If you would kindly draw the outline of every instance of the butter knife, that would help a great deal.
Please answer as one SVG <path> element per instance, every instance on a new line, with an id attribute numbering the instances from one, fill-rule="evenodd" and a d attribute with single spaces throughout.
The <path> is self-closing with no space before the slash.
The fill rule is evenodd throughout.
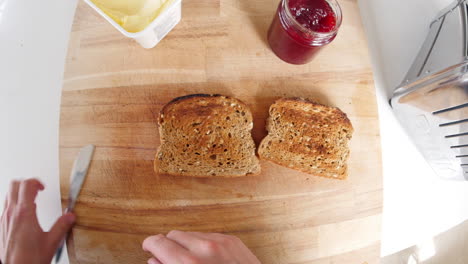
<path id="1" fill-rule="evenodd" d="M 91 162 L 95 147 L 94 145 L 87 145 L 81 149 L 77 157 L 74 162 L 70 177 L 70 187 L 69 192 L 68 203 L 65 213 L 73 211 L 75 204 L 81 190 L 84 181 L 86 177 L 89 166 Z M 67 234 L 56 251 L 55 258 L 56 264 L 60 260 L 65 242 L 68 238 L 68 232 Z"/>

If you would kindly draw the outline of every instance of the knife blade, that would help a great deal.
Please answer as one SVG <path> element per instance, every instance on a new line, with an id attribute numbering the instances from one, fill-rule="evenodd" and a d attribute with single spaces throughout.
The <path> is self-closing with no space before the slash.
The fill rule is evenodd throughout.
<path id="1" fill-rule="evenodd" d="M 95 147 L 94 145 L 88 145 L 82 148 L 81 148 L 77 157 L 74 162 L 71 172 L 70 179 L 70 187 L 69 192 L 68 203 L 65 213 L 73 211 L 76 201 L 82 188 L 82 186 L 87 175 L 88 169 L 91 162 Z M 55 257 L 56 264 L 60 260 L 65 242 L 68 237 L 68 232 L 66 236 L 62 241 L 56 252 Z"/>

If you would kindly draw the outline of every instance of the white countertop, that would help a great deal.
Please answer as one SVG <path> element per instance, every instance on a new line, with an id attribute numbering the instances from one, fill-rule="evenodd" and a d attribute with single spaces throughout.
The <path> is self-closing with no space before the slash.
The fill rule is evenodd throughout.
<path id="1" fill-rule="evenodd" d="M 0 200 L 5 197 L 10 179 L 36 177 L 45 183 L 47 189 L 38 196 L 39 220 L 44 228 L 48 229 L 60 214 L 58 170 L 58 134 L 60 95 L 63 70 L 69 35 L 77 0 L 52 0 L 30 1 L 24 0 L 0 0 L 0 121 L 0 172 Z M 388 99 L 394 88 L 404 76 L 427 33 L 428 24 L 437 12 L 452 0 L 360 0 L 359 4 L 368 36 L 377 91 L 381 128 L 384 176 L 384 204 L 382 246 L 382 256 L 387 255 L 415 244 L 424 239 L 446 230 L 468 218 L 468 182 L 446 182 L 438 179 L 401 129 L 394 117 L 388 104 Z M 69 263 L 65 257 L 61 263 Z M 0 210 L 4 206 L 0 201 Z"/>

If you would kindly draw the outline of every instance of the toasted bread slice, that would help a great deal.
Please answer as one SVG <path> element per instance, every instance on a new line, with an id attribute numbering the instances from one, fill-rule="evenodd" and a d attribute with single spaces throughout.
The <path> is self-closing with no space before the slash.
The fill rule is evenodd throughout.
<path id="1" fill-rule="evenodd" d="M 162 108 L 159 119 L 159 128 L 161 144 L 155 159 L 155 170 L 159 173 L 174 175 L 200 177 L 234 177 L 260 173 L 259 161 L 255 154 L 255 145 L 251 133 L 253 126 L 253 119 L 249 106 L 237 99 L 219 95 L 194 94 L 174 99 Z"/>
<path id="2" fill-rule="evenodd" d="M 347 176 L 347 159 L 349 155 L 348 141 L 352 138 L 353 129 L 352 124 L 345 114 L 340 109 L 319 104 L 305 99 L 297 98 L 283 98 L 278 100 L 270 107 L 269 112 L 270 116 L 267 123 L 268 134 L 261 142 L 258 152 L 261 159 L 269 160 L 280 165 L 318 176 L 340 179 L 345 179 Z"/>

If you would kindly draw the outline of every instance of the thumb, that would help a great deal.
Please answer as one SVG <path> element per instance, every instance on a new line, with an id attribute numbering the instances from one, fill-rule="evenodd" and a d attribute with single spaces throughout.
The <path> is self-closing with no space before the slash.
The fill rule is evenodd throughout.
<path id="1" fill-rule="evenodd" d="M 54 249 L 52 250 L 56 250 L 61 242 L 65 237 L 66 233 L 70 230 L 74 223 L 76 218 L 74 214 L 72 213 L 66 213 L 59 218 L 52 227 L 48 234 L 48 244 Z"/>

